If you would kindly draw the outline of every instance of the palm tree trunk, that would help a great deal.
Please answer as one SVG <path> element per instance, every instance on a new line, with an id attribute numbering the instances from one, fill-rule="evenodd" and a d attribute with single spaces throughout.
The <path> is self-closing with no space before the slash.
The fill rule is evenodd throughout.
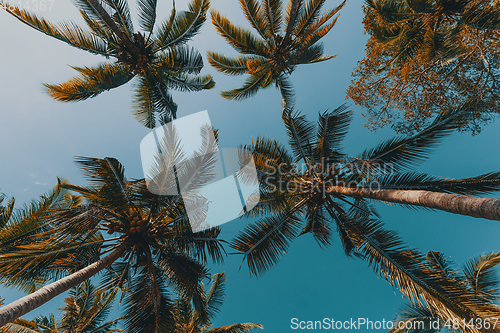
<path id="1" fill-rule="evenodd" d="M 71 288 L 78 285 L 109 266 L 121 256 L 126 249 L 126 244 L 122 244 L 107 256 L 84 268 L 72 274 L 46 286 L 29 295 L 28 295 L 1 308 L 0 309 L 0 327 L 10 322 L 31 311 Z"/>
<path id="2" fill-rule="evenodd" d="M 124 43 L 132 54 L 138 55 L 139 51 L 135 45 L 125 33 L 118 27 L 114 21 L 105 10 L 101 5 L 98 0 L 87 0 L 91 5 L 99 14 L 113 32 L 119 37 L 120 41 Z"/>
<path id="3" fill-rule="evenodd" d="M 464 215 L 492 220 L 500 221 L 500 199 L 494 198 L 484 198 L 461 195 L 419 190 L 372 189 L 366 188 L 352 188 L 338 186 L 327 189 L 327 191 L 333 193 L 338 193 L 353 197 L 366 198 L 395 203 L 436 209 L 456 214 Z"/>

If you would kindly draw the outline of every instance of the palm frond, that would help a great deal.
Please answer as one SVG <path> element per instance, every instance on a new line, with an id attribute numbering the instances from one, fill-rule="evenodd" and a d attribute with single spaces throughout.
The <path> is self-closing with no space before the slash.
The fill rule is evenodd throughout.
<path id="1" fill-rule="evenodd" d="M 203 60 L 200 52 L 193 48 L 182 45 L 181 46 L 169 48 L 164 52 L 158 54 L 154 66 L 158 70 L 159 70 L 196 74 L 200 73 L 203 67 Z"/>
<path id="2" fill-rule="evenodd" d="M 380 168 L 389 167 L 396 171 L 408 169 L 426 159 L 428 155 L 433 149 L 444 137 L 448 135 L 460 125 L 465 117 L 473 110 L 477 110 L 479 106 L 475 106 L 472 102 L 468 102 L 457 108 L 448 111 L 436 118 L 432 124 L 420 132 L 412 136 L 404 137 L 401 136 L 393 138 L 380 144 L 376 147 L 372 149 L 364 151 L 360 156 L 361 160 L 370 161 L 379 164 Z"/>
<path id="3" fill-rule="evenodd" d="M 254 96 L 266 81 L 267 80 L 266 73 L 261 74 L 254 74 L 249 76 L 245 81 L 242 87 L 235 89 L 221 92 L 221 96 L 229 100 L 233 100 L 240 101 L 248 98 Z"/>
<path id="4" fill-rule="evenodd" d="M 81 77 L 73 78 L 66 82 L 58 85 L 43 84 L 47 89 L 49 94 L 55 99 L 60 101 L 71 102 L 80 101 L 94 97 L 105 91 L 118 87 L 126 83 L 132 79 L 133 75 L 128 67 L 116 63 L 114 64 L 102 64 L 95 68 L 87 67 L 72 67 L 83 75 Z"/>
<path id="5" fill-rule="evenodd" d="M 500 191 L 500 172 L 495 172 L 469 178 L 457 179 L 448 179 L 431 176 L 421 173 L 412 172 L 410 173 L 401 173 L 391 174 L 378 178 L 372 178 L 372 180 L 376 179 L 382 189 L 391 189 L 420 190 L 468 195 L 476 195 L 493 193 Z"/>
<path id="6" fill-rule="evenodd" d="M 246 73 L 248 69 L 247 66 L 247 61 L 252 58 L 246 56 L 242 56 L 230 58 L 216 52 L 208 51 L 207 55 L 208 59 L 210 65 L 220 72 L 231 75 L 242 75 Z"/>
<path id="7" fill-rule="evenodd" d="M 73 22 L 62 22 L 57 25 L 55 25 L 46 20 L 17 7 L 11 4 L 3 6 L 7 12 L 15 17 L 20 21 L 33 28 L 47 35 L 60 40 L 72 46 L 85 50 L 94 54 L 102 55 L 106 57 L 110 55 L 108 52 L 106 42 L 92 34 L 85 31 Z"/>
<path id="8" fill-rule="evenodd" d="M 145 126 L 149 128 L 155 128 L 158 116 L 166 119 L 175 118 L 178 106 L 173 100 L 172 96 L 164 85 L 163 82 L 152 77 L 145 77 L 141 75 L 138 79 L 135 90 L 135 94 L 133 104 L 133 113 L 136 119 Z"/>
<path id="9" fill-rule="evenodd" d="M 155 52 L 163 50 L 174 45 L 180 45 L 185 43 L 199 32 L 206 19 L 206 13 L 209 7 L 209 0 L 193 0 L 189 5 L 189 10 L 177 14 L 174 10 L 170 19 L 160 24 L 158 31 L 155 34 L 155 41 L 156 47 Z"/>
<path id="10" fill-rule="evenodd" d="M 262 56 L 266 56 L 267 50 L 265 43 L 256 37 L 248 30 L 236 26 L 227 19 L 227 17 L 220 15 L 216 10 L 211 10 L 212 22 L 219 34 L 227 40 L 230 45 L 239 52 L 245 54 L 252 54 Z"/>
<path id="11" fill-rule="evenodd" d="M 131 39 L 134 32 L 134 29 L 132 21 L 128 4 L 127 0 L 104 0 L 104 3 L 114 10 L 114 12 L 111 17 L 122 31 L 124 33 Z M 142 12 L 138 15 L 140 16 Z"/>
<path id="12" fill-rule="evenodd" d="M 289 144 L 293 151 L 296 163 L 300 160 L 307 164 L 314 164 L 314 161 L 310 161 L 309 156 L 311 156 L 314 139 L 314 133 L 315 127 L 313 123 L 307 121 L 305 115 L 301 115 L 300 112 L 296 112 L 292 109 L 288 109 L 283 112 L 282 117 L 287 133 Z"/>
<path id="13" fill-rule="evenodd" d="M 317 138 L 314 153 L 318 162 L 316 163 L 329 163 L 336 162 L 342 154 L 341 144 L 347 133 L 350 124 L 352 120 L 353 111 L 347 111 L 348 107 L 344 104 L 343 105 L 330 112 L 326 111 L 319 114 L 317 130 Z"/>
<path id="14" fill-rule="evenodd" d="M 270 32 L 273 35 L 279 34 L 281 32 L 282 16 L 282 0 L 264 0 L 263 5 Z"/>
<path id="15" fill-rule="evenodd" d="M 140 28 L 150 33 L 152 32 L 156 21 L 156 16 L 157 0 L 139 0 L 138 3 L 139 15 L 139 20 Z"/>
<path id="16" fill-rule="evenodd" d="M 263 39 L 271 38 L 270 30 L 268 25 L 268 21 L 266 19 L 266 15 L 264 10 L 257 0 L 239 0 L 240 4 L 247 19 L 251 25 L 259 34 Z"/>
<path id="17" fill-rule="evenodd" d="M 236 237 L 230 244 L 230 247 L 238 251 L 238 253 L 243 254 L 249 268 L 250 273 L 254 275 L 262 274 L 276 264 L 286 252 L 289 246 L 291 241 L 297 237 L 299 232 L 299 225 L 303 223 L 300 218 L 296 215 L 297 210 L 301 208 L 307 199 L 304 199 L 301 203 L 297 204 L 294 208 L 285 213 L 265 218 L 253 224 L 248 226 L 241 232 Z"/>
<path id="18" fill-rule="evenodd" d="M 463 271 L 471 288 L 476 294 L 489 300 L 494 301 L 500 298 L 500 280 L 497 273 L 494 268 L 500 263 L 500 253 L 491 253 L 489 254 L 485 254 L 472 259 L 463 266 Z"/>

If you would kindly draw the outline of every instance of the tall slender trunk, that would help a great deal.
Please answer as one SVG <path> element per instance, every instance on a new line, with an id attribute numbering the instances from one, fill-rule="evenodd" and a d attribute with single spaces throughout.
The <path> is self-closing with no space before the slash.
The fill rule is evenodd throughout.
<path id="1" fill-rule="evenodd" d="M 136 46 L 124 32 L 118 27 L 114 21 L 105 10 L 101 5 L 98 0 L 87 0 L 92 6 L 99 14 L 113 32 L 119 37 L 120 41 L 124 43 L 132 54 L 138 55 L 139 51 Z"/>
<path id="2" fill-rule="evenodd" d="M 122 255 L 126 249 L 126 245 L 122 244 L 109 255 L 82 269 L 72 274 L 46 286 L 29 295 L 28 295 L 1 308 L 0 309 L 0 327 L 10 322 L 31 311 L 71 288 L 78 285 L 102 270 L 108 267 Z"/>
<path id="3" fill-rule="evenodd" d="M 474 217 L 500 221 L 500 199 L 494 198 L 484 198 L 461 195 L 419 190 L 372 189 L 366 188 L 360 189 L 337 186 L 328 189 L 328 192 L 335 193 L 340 193 L 352 197 L 366 198 L 389 202 L 423 207 L 436 209 L 456 214 L 465 215 Z"/>

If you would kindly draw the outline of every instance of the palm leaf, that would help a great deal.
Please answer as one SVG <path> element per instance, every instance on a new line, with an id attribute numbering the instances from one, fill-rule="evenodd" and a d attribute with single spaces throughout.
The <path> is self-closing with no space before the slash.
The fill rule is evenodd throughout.
<path id="1" fill-rule="evenodd" d="M 189 5 L 189 11 L 183 12 L 177 14 L 174 10 L 172 18 L 160 24 L 159 30 L 155 34 L 155 43 L 156 45 L 155 52 L 165 49 L 174 45 L 180 45 L 185 43 L 199 32 L 200 29 L 206 19 L 206 13 L 209 7 L 209 0 L 193 0 Z"/>
<path id="2" fill-rule="evenodd" d="M 212 22 L 219 34 L 223 37 L 239 52 L 245 54 L 252 54 L 262 56 L 266 56 L 267 52 L 266 46 L 264 42 L 253 35 L 249 30 L 238 27 L 229 21 L 226 17 L 221 15 L 216 10 L 211 10 Z"/>
<path id="3" fill-rule="evenodd" d="M 210 65 L 220 72 L 231 75 L 242 75 L 246 73 L 248 69 L 247 66 L 247 61 L 252 58 L 246 56 L 242 56 L 230 58 L 216 52 L 208 51 L 207 55 L 208 59 Z"/>
<path id="4" fill-rule="evenodd" d="M 44 19 L 12 5 L 2 7 L 5 8 L 7 12 L 15 17 L 20 21 L 33 28 L 47 35 L 60 40 L 72 46 L 85 50 L 94 54 L 109 56 L 106 44 L 103 40 L 85 31 L 74 23 L 72 22 L 61 22 L 58 27 Z"/>
<path id="5" fill-rule="evenodd" d="M 279 34 L 281 30 L 282 16 L 282 0 L 263 0 L 263 6 L 267 21 L 270 32 L 272 35 Z"/>
<path id="6" fill-rule="evenodd" d="M 479 106 L 475 106 L 471 101 L 459 107 L 444 113 L 435 119 L 434 122 L 422 131 L 412 136 L 404 137 L 396 137 L 382 143 L 372 149 L 364 151 L 359 157 L 363 160 L 372 161 L 379 164 L 381 168 L 390 167 L 397 171 L 408 169 L 426 159 L 428 155 L 439 142 L 446 136 L 453 132 L 462 122 L 464 118 L 469 115 L 471 110 L 476 110 Z"/>
<path id="7" fill-rule="evenodd" d="M 471 260 L 463 266 L 464 274 L 468 281 L 470 286 L 475 293 L 491 301 L 497 300 L 500 296 L 500 281 L 497 273 L 494 269 L 496 265 L 500 263 L 500 255 L 497 253 L 492 253 L 488 254 L 485 254 Z"/>
<path id="8" fill-rule="evenodd" d="M 150 33 L 152 32 L 156 21 L 156 16 L 157 0 L 138 0 L 139 15 L 139 20 L 140 28 Z"/>
<path id="9" fill-rule="evenodd" d="M 254 29 L 256 29 L 261 37 L 265 39 L 271 38 L 270 30 L 268 25 L 268 21 L 266 19 L 266 15 L 264 10 L 257 0 L 240 0 L 240 4 L 247 19 L 250 23 Z"/>
<path id="10" fill-rule="evenodd" d="M 132 79 L 133 75 L 128 67 L 115 63 L 117 64 L 102 64 L 95 68 L 87 67 L 72 67 L 82 74 L 82 77 L 74 78 L 64 83 L 57 85 L 44 84 L 51 96 L 56 100 L 68 102 L 80 101 L 94 97 L 105 91 L 118 87 L 126 83 Z"/>
<path id="11" fill-rule="evenodd" d="M 249 76 L 245 81 L 242 87 L 235 89 L 221 92 L 221 96 L 229 100 L 233 100 L 240 101 L 248 98 L 255 95 L 265 82 L 267 78 L 266 75 L 268 73 L 262 73 L 260 74 L 254 74 Z"/>

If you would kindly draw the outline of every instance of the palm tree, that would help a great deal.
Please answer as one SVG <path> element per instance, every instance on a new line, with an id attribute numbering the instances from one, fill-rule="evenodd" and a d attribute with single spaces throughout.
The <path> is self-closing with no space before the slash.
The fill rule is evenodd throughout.
<path id="1" fill-rule="evenodd" d="M 197 295 L 192 304 L 184 299 L 178 299 L 175 301 L 174 310 L 177 326 L 175 333 L 240 333 L 249 332 L 256 328 L 263 328 L 262 325 L 255 323 L 237 323 L 222 327 L 212 327 L 212 321 L 220 310 L 224 300 L 225 295 L 224 291 L 225 287 L 225 272 L 212 275 L 212 283 L 208 291 L 205 291 L 204 286 L 200 285 Z"/>
<path id="2" fill-rule="evenodd" d="M 81 101 L 122 85 L 137 77 L 135 91 L 133 113 L 137 120 L 147 127 L 153 128 L 159 116 L 162 123 L 176 117 L 177 107 L 168 90 L 173 89 L 184 91 L 199 91 L 212 88 L 215 84 L 210 75 L 198 76 L 203 66 L 201 54 L 196 50 L 185 45 L 192 37 L 198 33 L 206 18 L 206 12 L 209 7 L 209 0 L 193 0 L 189 5 L 189 11 L 177 13 L 174 6 L 170 18 L 160 23 L 155 31 L 157 0 L 138 0 L 140 32 L 134 33 L 134 28 L 131 20 L 128 3 L 124 0 L 80 0 L 74 1 L 90 30 L 83 29 L 72 22 L 62 22 L 57 25 L 15 6 L 5 4 L 4 0 L 0 0 L 7 12 L 29 26 L 47 35 L 65 42 L 70 45 L 97 55 L 115 58 L 114 63 L 106 62 L 93 67 L 73 67 L 81 75 L 59 85 L 45 84 L 51 96 L 56 100 L 70 102 Z"/>
<path id="3" fill-rule="evenodd" d="M 473 0 L 366 0 L 367 20 L 364 22 L 369 22 L 369 32 L 380 43 L 391 49 L 392 57 L 385 68 L 389 67 L 396 62 L 403 62 L 418 54 L 429 60 L 449 61 L 460 56 L 464 56 L 473 49 L 467 46 L 468 40 L 463 33 L 471 35 L 469 30 L 474 30 L 473 39 L 492 38 L 488 34 L 493 31 L 497 30 L 500 25 L 499 14 L 500 7 L 491 1 Z"/>
<path id="4" fill-rule="evenodd" d="M 494 270 L 495 266 L 500 263 L 500 253 L 493 253 L 482 255 L 471 260 L 464 265 L 460 274 L 446 258 L 441 252 L 432 251 L 427 254 L 427 261 L 435 267 L 436 274 L 446 275 L 451 276 L 458 281 L 463 284 L 470 290 L 487 301 L 493 303 L 500 298 L 500 283 L 497 274 Z M 444 329 L 454 332 L 463 332 L 462 324 L 464 324 L 488 331 L 489 330 L 498 331 L 498 318 L 491 320 L 485 320 L 477 319 L 464 323 L 461 319 L 457 318 L 449 321 L 440 317 L 424 304 L 408 304 L 405 308 L 400 311 L 396 317 L 394 328 L 390 330 L 390 333 L 402 333 L 423 332 L 436 333 L 440 332 Z"/>
<path id="5" fill-rule="evenodd" d="M 292 103 L 293 91 L 288 77 L 298 65 L 325 61 L 335 56 L 323 56 L 323 45 L 317 42 L 332 29 L 336 22 L 338 17 L 333 17 L 345 6 L 345 1 L 338 6 L 320 15 L 321 10 L 326 0 L 311 0 L 306 3 L 302 0 L 290 0 L 284 16 L 281 0 L 264 0 L 262 4 L 255 0 L 240 0 L 241 6 L 246 17 L 259 36 L 253 35 L 249 30 L 238 27 L 216 11 L 212 10 L 212 22 L 220 35 L 224 37 L 232 47 L 243 55 L 231 58 L 209 50 L 208 55 L 209 63 L 219 71 L 229 75 L 237 75 L 250 74 L 242 87 L 220 93 L 223 97 L 232 100 L 241 100 L 256 94 L 259 89 L 268 87 L 274 83 L 280 90 L 282 95 L 283 107 Z"/>
<path id="6" fill-rule="evenodd" d="M 15 209 L 15 199 L 13 198 L 2 205 L 6 199 L 6 195 L 0 195 L 0 256 L 6 255 L 13 249 L 31 245 L 33 235 L 49 232 L 52 228 L 49 217 L 51 210 L 68 209 L 79 204 L 81 199 L 72 195 L 58 184 L 53 190 L 26 204 L 20 209 Z M 25 274 L 18 274 L 14 271 L 4 270 L 0 275 L 0 283 L 7 286 L 16 288 L 28 293 L 33 292 L 43 286 L 49 280 L 79 269 L 85 267 L 89 261 L 93 261 L 98 255 L 95 245 L 103 239 L 96 236 L 83 241 L 76 242 L 72 245 L 85 245 L 78 253 L 52 252 L 46 261 L 33 260 L 31 270 Z M 40 239 L 47 239 L 50 237 L 40 237 Z"/>
<path id="7" fill-rule="evenodd" d="M 393 138 L 362 154 L 358 157 L 349 157 L 342 152 L 341 143 L 347 132 L 352 114 L 342 106 L 331 112 L 320 113 L 317 128 L 302 115 L 290 110 L 283 112 L 283 119 L 288 135 L 291 152 L 274 140 L 261 137 L 244 149 L 252 152 L 259 175 L 261 192 L 259 205 L 247 213 L 251 217 L 263 216 L 261 220 L 249 226 L 232 241 L 231 247 L 244 256 L 251 274 L 261 274 L 277 263 L 286 252 L 292 240 L 303 234 L 312 233 L 320 246 L 330 245 L 333 227 L 337 227 L 346 255 L 363 257 L 372 268 L 414 302 L 423 301 L 444 318 L 465 318 L 488 317 L 499 311 L 448 276 L 436 276 L 422 254 L 406 246 L 396 233 L 385 229 L 377 214 L 369 204 L 369 199 L 393 202 L 409 207 L 420 206 L 448 211 L 454 213 L 500 220 L 499 199 L 476 198 L 462 194 L 476 195 L 500 190 L 500 173 L 493 173 L 466 179 L 444 179 L 410 171 L 417 162 L 424 160 L 435 145 L 456 127 L 471 106 L 466 105 L 462 108 L 445 113 L 430 126 L 414 136 Z"/>
<path id="8" fill-rule="evenodd" d="M 67 208 L 55 209 L 46 218 L 49 229 L 43 233 L 34 235 L 21 246 L 13 244 L 0 255 L 0 271 L 4 279 L 13 283 L 18 279 L 26 279 L 53 274 L 53 266 L 58 267 L 72 262 L 71 258 L 54 262 L 54 254 L 63 253 L 76 257 L 83 249 L 91 247 L 97 250 L 93 260 L 88 260 L 85 267 L 73 273 L 58 280 L 0 309 L 0 326 L 5 324 L 32 310 L 65 291 L 81 283 L 98 273 L 103 273 L 103 289 L 119 287 L 124 291 L 125 314 L 127 318 L 124 324 L 129 332 L 171 332 L 174 326 L 169 288 L 189 299 L 197 289 L 199 281 L 207 275 L 207 270 L 200 261 L 206 262 L 210 258 L 215 262 L 223 261 L 223 250 L 217 237 L 220 231 L 215 228 L 196 233 L 191 231 L 187 215 L 180 196 L 158 196 L 149 192 L 144 180 L 126 180 L 123 166 L 115 159 L 82 158 L 77 161 L 82 167 L 83 173 L 92 184 L 85 187 L 62 182 L 60 186 L 81 196 L 82 202 Z M 100 231 L 107 231 L 111 238 L 103 238 Z M 177 170 L 182 177 L 183 170 Z"/>
<path id="9" fill-rule="evenodd" d="M 117 294 L 117 289 L 107 291 L 96 289 L 88 279 L 86 282 L 76 287 L 71 289 L 70 294 L 65 300 L 65 305 L 61 310 L 63 311 L 61 320 L 56 321 L 53 314 L 38 317 L 33 320 L 25 320 L 19 319 L 0 328 L 0 333 L 57 333 L 61 332 L 84 333 L 111 333 L 123 331 L 114 327 L 124 318 L 120 318 L 110 321 L 106 321 L 106 317 L 108 316 Z"/>

